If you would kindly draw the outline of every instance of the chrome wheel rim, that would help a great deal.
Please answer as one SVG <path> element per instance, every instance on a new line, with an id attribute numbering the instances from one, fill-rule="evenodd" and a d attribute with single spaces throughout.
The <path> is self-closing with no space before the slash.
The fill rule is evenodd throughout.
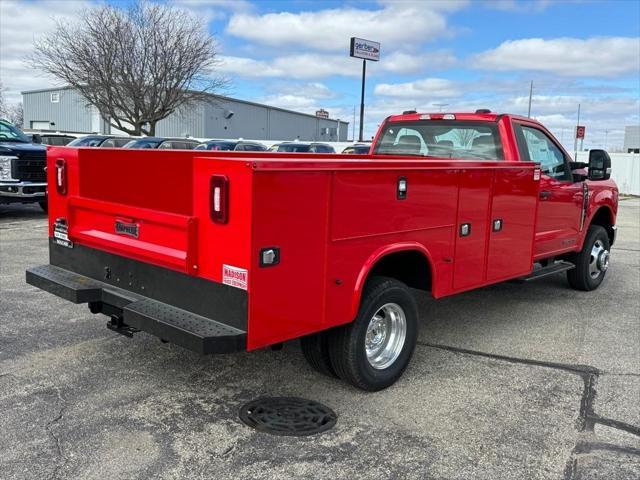
<path id="1" fill-rule="evenodd" d="M 609 268 L 610 254 L 601 240 L 596 240 L 592 248 L 590 255 L 589 270 L 589 274 L 592 279 L 596 279 Z"/>
<path id="2" fill-rule="evenodd" d="M 406 316 L 403 309 L 397 304 L 393 303 L 387 303 L 377 310 L 369 322 L 366 333 L 365 342 L 366 355 L 369 363 L 373 368 L 380 370 L 387 368 L 395 362 L 402 351 L 405 342 L 407 326 Z"/>

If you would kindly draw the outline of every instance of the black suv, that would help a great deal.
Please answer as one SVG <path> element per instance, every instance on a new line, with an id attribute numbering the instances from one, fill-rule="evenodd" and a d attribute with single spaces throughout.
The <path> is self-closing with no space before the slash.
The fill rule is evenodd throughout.
<path id="1" fill-rule="evenodd" d="M 75 139 L 66 146 L 73 147 L 88 147 L 111 148 L 121 148 L 132 140 L 130 137 L 118 137 L 106 135 L 89 135 Z"/>
<path id="2" fill-rule="evenodd" d="M 192 150 L 201 143 L 197 140 L 186 138 L 172 138 L 150 137 L 143 137 L 141 138 L 133 139 L 121 148 L 134 149 L 187 149 Z"/>
<path id="3" fill-rule="evenodd" d="M 0 204 L 17 203 L 39 203 L 43 210 L 47 211 L 46 192 L 46 149 L 44 145 L 31 143 L 24 133 L 7 121 L 0 119 Z"/>

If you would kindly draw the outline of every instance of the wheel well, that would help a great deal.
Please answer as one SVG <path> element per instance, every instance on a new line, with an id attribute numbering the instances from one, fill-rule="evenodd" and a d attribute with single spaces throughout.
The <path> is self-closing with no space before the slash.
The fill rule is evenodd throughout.
<path id="1" fill-rule="evenodd" d="M 601 207 L 596 213 L 593 217 L 591 221 L 591 225 L 598 225 L 604 227 L 607 232 L 609 239 L 610 243 L 613 243 L 614 237 L 613 222 L 611 213 L 607 207 Z"/>
<path id="2" fill-rule="evenodd" d="M 423 290 L 430 291 L 432 283 L 430 266 L 428 260 L 423 253 L 413 250 L 408 250 L 389 254 L 378 260 L 368 274 L 368 278 L 375 276 L 384 276 L 396 279 L 406 284 L 408 287 Z"/>

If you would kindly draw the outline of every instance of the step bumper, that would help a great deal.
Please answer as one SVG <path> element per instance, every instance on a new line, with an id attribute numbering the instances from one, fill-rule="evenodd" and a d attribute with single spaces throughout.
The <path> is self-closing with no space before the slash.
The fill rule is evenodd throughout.
<path id="1" fill-rule="evenodd" d="M 53 265 L 43 265 L 26 270 L 27 283 L 76 304 L 87 303 L 105 305 L 110 307 L 102 310 L 116 311 L 121 315 L 123 323 L 200 354 L 227 353 L 246 350 L 246 332 L 222 322 L 193 313 L 173 306 L 99 281 Z"/>

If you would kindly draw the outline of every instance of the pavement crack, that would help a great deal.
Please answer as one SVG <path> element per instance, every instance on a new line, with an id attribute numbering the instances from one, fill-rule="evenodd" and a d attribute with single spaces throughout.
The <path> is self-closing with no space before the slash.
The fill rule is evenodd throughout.
<path id="1" fill-rule="evenodd" d="M 56 448 L 57 459 L 56 465 L 48 480 L 53 480 L 57 479 L 60 471 L 66 464 L 68 460 L 64 454 L 60 438 L 53 432 L 53 426 L 62 420 L 67 407 L 65 399 L 62 396 L 58 388 L 54 386 L 59 400 L 62 404 L 56 416 L 45 425 L 46 430 L 53 441 Z M 61 458 L 63 462 L 59 462 Z"/>
<path id="2" fill-rule="evenodd" d="M 579 365 L 558 363 L 539 360 L 508 356 L 478 351 L 456 347 L 444 345 L 418 341 L 418 344 L 427 347 L 450 351 L 456 353 L 478 356 L 486 358 L 518 364 L 522 364 L 555 369 L 566 371 L 582 376 L 594 375 L 597 376 L 601 373 L 597 368 L 586 365 Z"/>
<path id="3" fill-rule="evenodd" d="M 568 364 L 494 354 L 440 344 L 418 341 L 418 345 L 464 355 L 475 356 L 515 364 L 526 365 L 559 370 L 575 374 L 582 378 L 584 385 L 580 403 L 580 409 L 577 424 L 577 428 L 581 435 L 587 435 L 587 438 L 593 438 L 595 424 L 600 424 L 635 435 L 640 436 L 640 428 L 627 423 L 599 416 L 595 412 L 596 386 L 599 376 L 606 373 L 592 366 L 576 364 Z M 634 455 L 640 455 L 639 449 L 601 442 L 580 440 L 575 445 L 567 462 L 564 472 L 564 480 L 571 480 L 576 479 L 579 455 L 587 454 L 595 450 L 603 450 Z"/>
<path id="4" fill-rule="evenodd" d="M 608 418 L 598 416 L 594 414 L 591 418 L 594 424 L 598 424 L 621 430 L 636 436 L 640 436 L 640 427 L 620 421 Z"/>
<path id="5" fill-rule="evenodd" d="M 591 453 L 596 450 L 601 450 L 626 454 L 640 456 L 640 449 L 632 447 L 624 446 L 602 442 L 579 442 L 574 449 L 574 454 L 579 455 Z"/>

